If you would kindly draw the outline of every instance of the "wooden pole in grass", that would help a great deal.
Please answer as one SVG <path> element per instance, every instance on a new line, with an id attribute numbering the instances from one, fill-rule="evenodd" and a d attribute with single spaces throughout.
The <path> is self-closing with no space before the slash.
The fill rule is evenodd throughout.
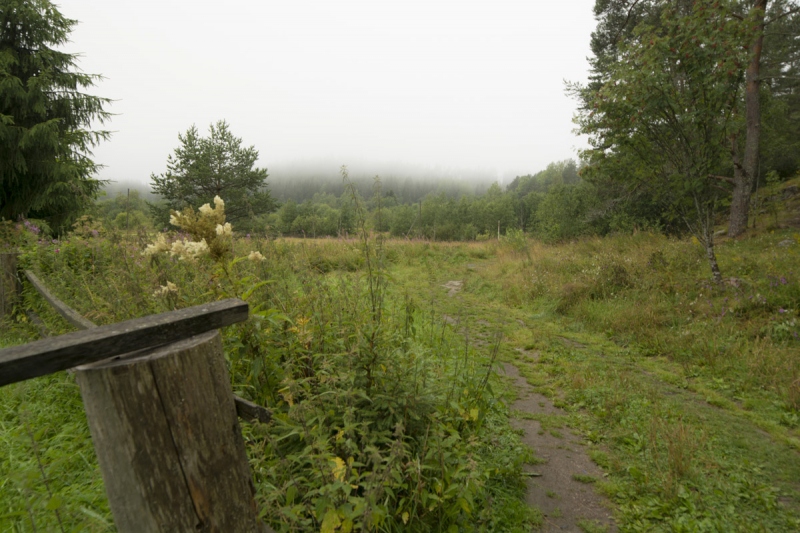
<path id="1" fill-rule="evenodd" d="M 215 330 L 174 343 L 134 353 L 121 359 L 105 361 L 75 368 L 76 374 L 116 527 L 121 533 L 180 532 L 267 532 L 258 521 L 252 481 L 219 333 Z"/>
<path id="2" fill-rule="evenodd" d="M 4 318 L 10 315 L 18 298 L 21 294 L 20 282 L 17 273 L 17 253 L 2 253 L 0 256 L 0 319 Z"/>

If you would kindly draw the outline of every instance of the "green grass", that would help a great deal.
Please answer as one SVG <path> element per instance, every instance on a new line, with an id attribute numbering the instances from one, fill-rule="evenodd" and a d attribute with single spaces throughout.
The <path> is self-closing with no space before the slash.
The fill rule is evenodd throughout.
<path id="1" fill-rule="evenodd" d="M 741 240 L 720 243 L 718 252 L 724 276 L 736 278 L 722 287 L 712 287 L 701 251 L 693 242 L 646 234 L 585 239 L 561 246 L 530 242 L 531 260 L 495 245 L 490 261 L 480 270 L 465 269 L 432 259 L 433 282 L 422 281 L 418 268 L 402 267 L 394 275 L 421 295 L 432 290 L 431 286 L 449 280 L 464 280 L 464 290 L 455 298 L 437 297 L 438 310 L 454 317 L 461 309 L 466 327 L 480 319 L 503 333 L 508 347 L 501 352 L 533 386 L 569 412 L 565 421 L 587 439 L 589 456 L 608 474 L 596 487 L 615 501 L 619 526 L 628 531 L 668 531 L 679 525 L 705 531 L 798 530 L 799 468 L 796 458 L 800 443 L 798 400 L 800 349 L 791 329 L 800 309 L 798 245 L 778 246 L 788 241 L 800 243 L 800 232 L 791 228 L 760 229 Z M 557 426 L 549 416 L 531 415 L 542 422 L 543 432 Z M 539 353 L 537 361 L 516 349 Z"/>
<path id="2" fill-rule="evenodd" d="M 474 497 L 493 506 L 471 516 L 482 504 L 452 497 L 431 514 L 421 507 L 410 523 L 416 527 L 442 516 L 458 527 L 470 524 L 496 531 L 528 531 L 543 519 L 522 502 L 521 464 L 535 461 L 536 450 L 525 449 L 508 425 L 508 382 L 489 380 L 493 393 L 479 398 L 474 380 L 497 345 L 499 358 L 516 364 L 527 381 L 567 415 L 517 414 L 540 422 L 542 431 L 561 436 L 564 427 L 583 436 L 589 457 L 605 471 L 602 480 L 578 475 L 613 502 L 621 531 L 800 531 L 800 461 L 800 344 L 795 336 L 800 313 L 800 232 L 781 223 L 791 217 L 783 211 L 741 240 L 720 242 L 717 252 L 726 284 L 712 286 L 702 252 L 694 242 L 645 233 L 585 239 L 559 246 L 530 241 L 527 255 L 498 242 L 460 243 L 387 242 L 383 275 L 391 282 L 384 298 L 388 335 L 381 344 L 380 365 L 372 366 L 384 385 L 426 383 L 433 403 L 421 405 L 418 393 L 386 396 L 403 401 L 385 408 L 393 417 L 410 405 L 424 417 L 436 412 L 465 439 L 449 441 L 444 431 L 435 438 L 453 457 L 448 476 L 474 461 L 487 477 L 470 479 Z M 264 278 L 275 282 L 255 288 L 251 296 L 292 318 L 291 324 L 261 322 L 263 330 L 233 331 L 225 336 L 237 392 L 283 411 L 286 425 L 282 430 L 245 427 L 253 442 L 270 443 L 251 450 L 260 501 L 275 524 L 287 531 L 319 526 L 311 511 L 320 489 L 339 506 L 344 495 L 324 486 L 299 494 L 289 481 L 306 475 L 305 458 L 343 456 L 346 450 L 332 435 L 312 434 L 307 447 L 285 436 L 300 430 L 298 410 L 288 405 L 300 398 L 322 425 L 352 423 L 328 414 L 353 401 L 339 384 L 347 354 L 362 353 L 351 341 L 360 338 L 369 315 L 359 303 L 367 279 L 357 241 L 237 241 L 239 256 L 256 247 L 267 259 L 263 264 L 238 263 L 239 275 L 251 285 Z M 40 531 L 59 528 L 54 507 L 68 530 L 105 530 L 109 517 L 76 389 L 69 376 L 59 375 L 0 390 L 2 413 L 0 471 L 0 531 L 32 531 L 31 515 Z M 123 247 L 104 239 L 88 247 L 73 246 L 57 256 L 47 247 L 29 252 L 25 260 L 34 263 L 58 295 L 100 324 L 236 294 L 238 285 L 225 285 L 224 275 L 210 265 L 163 261 L 156 264 L 120 253 Z M 291 361 L 308 361 L 327 377 L 313 386 L 331 387 L 329 396 L 314 397 Z M 20 321 L 0 334 L 0 346 L 18 344 L 36 336 L 33 326 Z M 34 295 L 25 299 L 57 334 L 67 329 Z M 460 486 L 458 480 L 445 486 L 425 477 L 427 496 L 434 502 Z M 401 480 L 416 474 L 401 467 L 424 433 L 418 429 L 397 467 Z M 168 280 L 180 285 L 176 297 L 154 298 L 152 292 Z M 451 280 L 464 281 L 462 291 L 450 298 L 440 285 Z M 583 520 L 578 525 L 586 532 L 604 531 L 598 523 Z M 461 369 L 465 395 L 454 384 L 456 363 Z M 288 353 L 294 356 L 270 367 L 258 365 Z M 253 337 L 264 341 L 257 350 L 248 344 Z"/>
<path id="3" fill-rule="evenodd" d="M 52 375 L 5 387 L 0 392 L 0 478 L 0 531 L 66 531 L 114 531 L 88 429 L 79 391 L 72 377 L 62 373 Z"/>
<path id="4" fill-rule="evenodd" d="M 469 531 L 528 531 L 542 522 L 542 514 L 524 504 L 523 465 L 537 460 L 509 424 L 503 383 L 491 375 L 491 353 L 463 347 L 461 337 L 444 328 L 399 286 L 382 284 L 390 278 L 373 254 L 370 274 L 357 243 L 236 242 L 241 256 L 256 246 L 266 256 L 265 262 L 172 262 L 169 257 L 143 258 L 131 245 L 102 239 L 87 243 L 76 239 L 58 248 L 32 243 L 21 257 L 24 265 L 35 268 L 54 293 L 97 323 L 108 323 L 231 296 L 249 298 L 253 320 L 224 331 L 225 352 L 236 393 L 272 408 L 274 415 L 271 425 L 243 425 L 257 491 L 257 502 L 267 522 L 280 531 L 317 531 L 327 515 L 350 527 L 429 532 L 433 526 Z M 60 374 L 0 389 L 1 414 L 0 441 L 9 452 L 0 465 L 4 485 L 0 495 L 0 531 L 80 530 L 99 531 L 113 529 L 76 384 L 69 375 Z M 36 331 L 20 312 L 3 330 L 3 344 L 18 344 L 36 337 Z M 38 311 L 54 334 L 66 329 L 33 291 L 27 291 L 24 306 Z M 168 282 L 175 283 L 176 291 L 157 291 Z M 347 466 L 340 472 L 332 469 L 340 462 Z"/>
<path id="5" fill-rule="evenodd" d="M 578 527 L 585 533 L 606 533 L 608 530 L 608 526 L 599 522 L 585 519 L 582 519 L 577 522 Z"/>

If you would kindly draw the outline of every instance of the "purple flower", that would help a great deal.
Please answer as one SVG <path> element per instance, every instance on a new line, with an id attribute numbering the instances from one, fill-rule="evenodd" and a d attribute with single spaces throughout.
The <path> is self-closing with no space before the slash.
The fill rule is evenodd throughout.
<path id="1" fill-rule="evenodd" d="M 781 314 L 786 312 L 786 310 L 782 308 L 781 307 L 778 311 L 780 314 L 781 312 Z"/>

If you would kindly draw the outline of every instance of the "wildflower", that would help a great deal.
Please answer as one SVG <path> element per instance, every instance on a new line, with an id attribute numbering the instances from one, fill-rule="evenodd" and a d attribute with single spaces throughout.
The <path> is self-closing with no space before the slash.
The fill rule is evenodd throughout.
<path id="1" fill-rule="evenodd" d="M 209 248 L 207 244 L 205 239 L 201 240 L 203 241 L 198 242 L 184 241 L 185 254 L 181 256 L 181 259 L 188 258 L 186 259 L 194 260 L 200 257 L 209 253 Z"/>
<path id="2" fill-rule="evenodd" d="M 781 308 L 779 308 L 778 312 L 781 314 L 785 313 L 786 311 L 785 309 Z"/>
<path id="3" fill-rule="evenodd" d="M 182 256 L 185 252 L 185 248 L 184 244 L 187 240 L 177 240 L 172 243 L 170 250 L 170 257 L 178 256 Z"/>
<path id="4" fill-rule="evenodd" d="M 232 234 L 232 227 L 230 223 L 225 223 L 224 225 L 218 224 L 217 223 L 216 230 L 217 235 L 221 236 L 230 235 Z"/>
<path id="5" fill-rule="evenodd" d="M 153 297 L 166 296 L 170 294 L 178 292 L 178 287 L 173 283 L 167 280 L 167 284 L 159 287 L 160 288 L 153 292 Z"/>
<path id="6" fill-rule="evenodd" d="M 212 213 L 213 213 L 214 210 L 212 209 L 208 203 L 202 205 L 199 209 L 200 213 L 204 215 L 208 215 Z"/>
<path id="7" fill-rule="evenodd" d="M 258 251 L 253 251 L 248 255 L 248 259 L 255 262 L 261 262 L 265 260 L 264 256 Z"/>
<path id="8" fill-rule="evenodd" d="M 169 244 L 167 243 L 165 235 L 159 234 L 154 244 L 147 245 L 146 249 L 144 250 L 143 255 L 148 256 L 152 256 L 162 252 L 166 252 L 169 248 Z"/>
<path id="9" fill-rule="evenodd" d="M 217 209 L 224 209 L 224 202 L 218 195 L 214 197 L 214 202 Z"/>
<path id="10" fill-rule="evenodd" d="M 170 216 L 169 223 L 175 226 L 180 226 L 179 222 L 177 218 L 174 214 L 171 214 Z"/>

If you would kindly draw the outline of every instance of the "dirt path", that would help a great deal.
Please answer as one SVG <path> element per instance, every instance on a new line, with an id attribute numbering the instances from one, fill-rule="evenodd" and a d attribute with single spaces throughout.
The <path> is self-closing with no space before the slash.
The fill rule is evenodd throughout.
<path id="1" fill-rule="evenodd" d="M 591 461 L 583 448 L 583 442 L 566 429 L 545 430 L 541 421 L 530 419 L 525 415 L 549 419 L 567 414 L 554 406 L 546 396 L 534 392 L 515 366 L 507 362 L 503 364 L 506 376 L 512 378 L 519 394 L 518 399 L 511 405 L 512 413 L 518 414 L 511 421 L 513 427 L 524 430 L 523 442 L 534 450 L 535 455 L 545 462 L 526 466 L 526 471 L 532 476 L 528 478 L 527 503 L 540 509 L 545 516 L 545 525 L 542 530 L 548 532 L 576 532 L 585 531 L 579 524 L 588 522 L 601 526 L 595 530 L 613 532 L 617 531 L 608 501 L 594 490 L 590 479 L 602 479 L 602 471 Z"/>
<path id="2" fill-rule="evenodd" d="M 512 379 L 518 395 L 516 400 L 511 406 L 511 426 L 525 432 L 521 441 L 532 449 L 537 459 L 536 464 L 525 465 L 525 469 L 528 474 L 526 500 L 528 504 L 541 510 L 546 521 L 540 532 L 601 532 L 612 533 L 618 531 L 612 516 L 612 504 L 594 490 L 594 482 L 602 478 L 603 472 L 589 457 L 585 450 L 585 443 L 565 426 L 560 419 L 568 414 L 557 407 L 545 396 L 535 392 L 513 363 L 503 362 L 503 369 L 506 376 Z M 461 319 L 445 314 L 442 318 L 447 323 L 454 326 L 469 338 L 471 343 L 482 348 L 491 344 L 489 331 L 494 326 L 478 314 L 462 323 Z M 463 281 L 449 281 L 441 286 L 449 291 L 448 296 L 456 301 L 463 301 L 459 293 L 463 287 Z M 581 349 L 585 346 L 561 336 L 562 342 Z M 535 364 L 536 354 L 527 354 L 526 359 Z M 526 326 L 521 320 L 515 320 L 522 327 Z"/>

